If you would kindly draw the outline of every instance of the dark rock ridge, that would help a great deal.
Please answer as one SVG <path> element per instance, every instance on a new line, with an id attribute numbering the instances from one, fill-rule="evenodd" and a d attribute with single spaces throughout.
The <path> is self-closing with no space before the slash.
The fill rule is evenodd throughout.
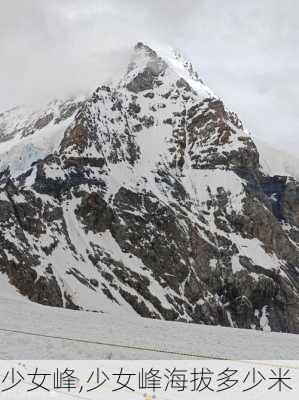
<path id="1" fill-rule="evenodd" d="M 225 108 L 224 103 L 208 89 L 188 62 L 176 52 L 166 57 L 139 42 L 136 47 L 127 73 L 118 84 L 99 87 L 90 98 L 64 112 L 76 114 L 55 152 L 36 162 L 16 179 L 12 180 L 8 169 L 0 175 L 0 270 L 22 294 L 41 304 L 98 311 L 135 312 L 145 317 L 247 328 L 299 333 L 299 183 L 290 178 L 266 176 L 261 172 L 257 148 L 236 115 Z M 40 129 L 53 118 L 50 113 L 34 123 L 33 129 Z M 2 138 L 7 137 L 3 127 Z"/>

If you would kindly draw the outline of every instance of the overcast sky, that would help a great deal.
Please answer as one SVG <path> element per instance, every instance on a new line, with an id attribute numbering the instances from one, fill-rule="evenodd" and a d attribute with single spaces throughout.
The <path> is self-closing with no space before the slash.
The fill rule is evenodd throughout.
<path id="1" fill-rule="evenodd" d="M 202 77 L 214 92 L 220 96 L 229 107 L 238 113 L 250 131 L 264 140 L 296 154 L 299 144 L 299 120 L 298 116 L 299 102 L 299 7 L 298 0 L 254 0 L 248 1 L 235 0 L 127 0 L 0 0 L 0 110 L 24 103 L 41 102 L 45 100 L 95 88 L 125 65 L 129 56 L 129 50 L 138 41 L 154 41 L 171 45 L 179 49 L 196 65 Z"/>

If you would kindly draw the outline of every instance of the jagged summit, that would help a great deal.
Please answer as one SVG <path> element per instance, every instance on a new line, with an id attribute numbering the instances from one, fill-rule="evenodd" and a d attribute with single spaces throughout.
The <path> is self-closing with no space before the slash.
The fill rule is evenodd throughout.
<path id="1" fill-rule="evenodd" d="M 139 41 L 135 46 L 128 69 L 128 72 L 124 79 L 128 89 L 136 93 L 145 90 L 152 88 L 154 83 L 158 86 L 161 79 L 172 80 L 176 77 L 189 86 L 203 98 L 215 96 L 209 88 L 204 83 L 192 66 L 191 62 L 184 58 L 179 51 L 169 47 L 163 46 L 156 46 L 155 50 L 151 47 Z"/>
<path id="2" fill-rule="evenodd" d="M 138 42 L 134 47 L 134 53 L 132 57 L 142 56 L 144 58 L 148 57 L 149 58 L 153 60 L 159 57 L 156 51 L 148 45 L 143 43 L 144 42 Z"/>
<path id="3" fill-rule="evenodd" d="M 153 61 L 153 60 L 157 60 L 161 62 L 163 61 L 167 64 L 168 60 L 170 68 L 172 63 L 175 59 L 183 67 L 187 70 L 191 78 L 195 80 L 195 81 L 199 81 L 203 82 L 199 76 L 197 71 L 194 68 L 191 62 L 183 56 L 179 49 L 173 48 L 169 46 L 153 46 L 151 47 L 139 41 L 134 48 L 134 52 L 133 59 L 138 56 L 144 60 L 148 58 Z"/>

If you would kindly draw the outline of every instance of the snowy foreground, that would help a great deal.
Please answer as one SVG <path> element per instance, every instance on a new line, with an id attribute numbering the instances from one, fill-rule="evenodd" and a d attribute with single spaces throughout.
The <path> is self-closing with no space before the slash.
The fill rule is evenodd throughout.
<path id="1" fill-rule="evenodd" d="M 98 399 L 123 400 L 135 399 L 196 400 L 201 393 L 192 390 L 192 380 L 188 381 L 184 392 L 174 389 L 166 390 L 167 372 L 174 369 L 183 370 L 188 374 L 195 369 L 207 368 L 214 373 L 211 385 L 213 391 L 205 389 L 205 399 L 253 400 L 260 398 L 272 400 L 281 399 L 290 400 L 297 399 L 299 394 L 299 351 L 299 335 L 264 332 L 152 320 L 125 314 L 104 314 L 47 307 L 29 302 L 17 293 L 0 273 L 0 361 L 0 382 L 3 378 L 1 390 L 11 385 L 2 372 L 14 369 L 22 374 L 24 378 L 17 387 L 5 393 L 0 392 L 0 399 L 10 396 L 21 400 L 31 398 L 55 398 L 61 400 L 72 398 L 89 400 Z M 144 369 L 148 371 L 153 367 L 163 372 L 163 384 L 154 397 L 152 392 L 138 385 L 138 374 Z M 76 386 L 70 392 L 65 388 L 53 387 L 52 374 L 57 370 L 62 371 L 67 367 L 76 371 L 77 380 Z M 216 377 L 228 368 L 235 369 L 238 383 L 229 390 L 222 391 L 224 383 Z M 32 383 L 32 372 L 36 369 L 49 375 L 43 385 L 50 391 L 41 390 L 29 392 L 37 386 Z M 129 384 L 134 390 L 129 389 L 117 390 L 120 386 L 115 376 L 122 370 L 135 374 Z M 99 368 L 109 378 L 97 390 L 87 391 L 97 385 L 88 377 Z M 289 377 L 287 383 L 292 389 L 282 385 L 280 393 L 278 384 L 272 387 L 279 371 Z M 265 378 L 253 390 L 243 391 L 252 385 L 252 374 L 255 370 Z"/>
<path id="2" fill-rule="evenodd" d="M 216 358 L 227 359 L 284 360 L 299 359 L 299 335 L 284 334 L 180 323 L 162 321 L 146 319 L 125 314 L 104 314 L 69 310 L 47 307 L 29 302 L 19 295 L 0 274 L 0 359 L 180 359 L 202 359 Z M 30 333 L 46 336 L 36 336 L 27 334 Z M 15 332 L 11 331 L 21 331 L 27 333 Z"/>

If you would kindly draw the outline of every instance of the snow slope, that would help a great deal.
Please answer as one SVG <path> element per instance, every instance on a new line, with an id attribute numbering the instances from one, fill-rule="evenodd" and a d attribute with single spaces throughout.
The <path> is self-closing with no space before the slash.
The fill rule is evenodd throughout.
<path id="1" fill-rule="evenodd" d="M 213 358 L 236 359 L 277 359 L 299 359 L 299 335 L 273 333 L 191 324 L 144 319 L 140 317 L 130 316 L 120 313 L 116 316 L 111 314 L 67 310 L 43 306 L 31 302 L 22 297 L 8 284 L 7 279 L 4 275 L 0 275 L 0 359 L 178 359 Z M 62 339 L 27 335 L 15 332 L 6 332 L 2 329 L 12 330 L 64 338 L 79 339 L 79 342 Z M 107 345 L 88 343 L 83 341 L 107 343 Z"/>

